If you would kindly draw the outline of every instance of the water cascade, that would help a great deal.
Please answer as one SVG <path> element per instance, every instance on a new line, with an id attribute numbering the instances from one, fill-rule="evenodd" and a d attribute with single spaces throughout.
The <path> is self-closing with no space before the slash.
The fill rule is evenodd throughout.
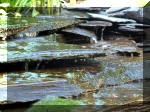
<path id="1" fill-rule="evenodd" d="M 105 40 L 104 39 L 104 32 L 105 28 L 106 27 L 102 28 L 101 37 L 101 41 Z"/>

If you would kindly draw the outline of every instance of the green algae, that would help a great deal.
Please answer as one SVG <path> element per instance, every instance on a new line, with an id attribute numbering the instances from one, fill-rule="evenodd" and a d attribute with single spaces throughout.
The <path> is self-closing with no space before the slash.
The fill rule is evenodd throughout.
<path id="1" fill-rule="evenodd" d="M 52 112 L 70 112 L 72 111 L 80 105 L 83 105 L 83 103 L 75 100 L 67 99 L 60 98 L 53 96 L 47 96 L 47 97 L 40 101 L 34 104 L 33 105 L 31 108 L 26 111 L 29 112 L 47 112 L 45 111 Z"/>

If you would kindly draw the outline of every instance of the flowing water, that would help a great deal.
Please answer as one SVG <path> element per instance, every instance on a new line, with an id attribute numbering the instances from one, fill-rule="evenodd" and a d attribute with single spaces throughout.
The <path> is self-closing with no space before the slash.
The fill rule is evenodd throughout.
<path id="1" fill-rule="evenodd" d="M 101 37 L 101 41 L 104 41 L 104 32 L 105 28 L 106 27 L 102 28 Z"/>
<path id="2" fill-rule="evenodd" d="M 64 80 L 66 80 L 68 84 L 72 84 L 85 91 L 95 89 L 99 86 L 101 87 L 97 93 L 88 94 L 82 97 L 79 97 L 76 99 L 88 105 L 112 105 L 125 104 L 143 97 L 143 81 L 142 83 L 143 75 L 143 57 L 142 50 L 136 47 L 132 42 L 127 41 L 121 42 L 123 41 L 104 41 L 103 37 L 103 33 L 106 28 L 102 28 L 101 41 L 99 41 L 95 44 L 90 44 L 76 45 L 72 44 L 60 43 L 57 40 L 56 34 L 52 34 L 47 36 L 43 36 L 34 38 L 29 38 L 14 40 L 6 42 L 0 42 L 0 52 L 1 62 L 8 60 L 15 59 L 24 58 L 39 55 L 41 51 L 49 53 L 48 51 L 79 49 L 98 49 L 105 52 L 108 55 L 105 57 L 101 57 L 93 59 L 81 60 L 87 63 L 83 66 L 82 64 L 77 66 L 65 66 L 61 67 L 45 68 L 41 69 L 40 67 L 44 63 L 38 62 L 36 66 L 36 70 L 28 70 L 28 64 L 24 71 L 10 72 L 4 72 L 0 73 L 0 86 L 5 85 L 13 85 L 28 84 L 46 82 L 58 82 Z M 134 50 L 140 52 L 140 56 L 136 57 L 131 53 L 131 57 L 113 55 L 120 49 L 123 51 L 130 51 Z M 148 68 L 148 66 L 150 61 L 147 58 L 146 62 Z M 27 19 L 23 19 L 22 22 L 26 23 Z M 102 81 L 101 85 L 99 85 L 99 80 L 103 80 Z M 59 89 L 56 85 L 56 94 Z M 64 87 L 62 91 L 66 89 L 68 86 Z M 9 112 L 12 110 L 7 110 L 3 112 Z M 16 109 L 15 112 L 20 111 L 19 109 Z M 18 21 L 15 25 L 19 22 L 20 24 L 20 20 Z M 44 22 L 43 19 L 39 21 Z M 59 63 L 60 66 L 63 63 Z M 95 111 L 95 108 L 92 109 Z M 61 39 L 61 34 L 60 37 Z"/>

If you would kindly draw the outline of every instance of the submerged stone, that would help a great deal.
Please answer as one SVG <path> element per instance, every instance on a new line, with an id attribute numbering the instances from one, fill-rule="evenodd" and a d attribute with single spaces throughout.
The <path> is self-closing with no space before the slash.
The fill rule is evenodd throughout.
<path id="1" fill-rule="evenodd" d="M 94 99 L 102 99 L 103 103 L 104 101 L 106 105 L 119 105 L 117 104 L 122 105 L 127 104 L 132 102 L 137 101 L 142 98 L 143 98 L 143 89 L 142 85 L 143 86 L 142 82 L 138 83 L 123 84 L 118 86 L 108 87 L 101 88 L 98 93 L 94 94 L 93 95 Z"/>

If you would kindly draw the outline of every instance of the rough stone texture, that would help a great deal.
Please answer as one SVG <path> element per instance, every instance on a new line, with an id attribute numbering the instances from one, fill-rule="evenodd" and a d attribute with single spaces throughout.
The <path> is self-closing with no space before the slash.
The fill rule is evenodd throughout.
<path id="1" fill-rule="evenodd" d="M 141 8 L 135 7 L 127 7 L 117 8 L 111 7 L 113 8 L 109 8 L 106 12 L 107 12 L 109 16 L 113 16 L 127 18 L 132 19 L 138 22 L 143 23 L 150 24 L 149 20 L 150 22 L 150 8 L 148 7 Z"/>
<path id="2" fill-rule="evenodd" d="M 68 80 L 61 80 L 61 79 L 58 81 L 52 81 L 39 83 L 31 84 L 12 85 L 4 86 L 0 86 L 0 91 L 1 89 L 0 96 L 1 96 L 0 100 L 0 104 L 11 104 L 19 102 L 25 102 L 36 101 L 41 99 L 48 95 L 52 95 L 60 97 L 66 97 L 66 98 L 71 96 L 74 95 L 76 96 L 77 95 L 81 92 L 83 92 L 83 90 L 79 88 L 72 84 L 70 84 L 66 81 Z M 5 97 L 2 95 L 6 94 L 7 96 Z"/>
<path id="3" fill-rule="evenodd" d="M 88 21 L 87 23 L 83 23 L 79 24 L 79 26 L 84 27 L 94 28 L 101 27 L 107 27 L 112 26 L 112 23 L 111 22 L 99 21 Z"/>
<path id="4" fill-rule="evenodd" d="M 105 15 L 100 14 L 88 13 L 92 18 L 103 20 L 112 22 L 117 23 L 135 23 L 136 21 L 135 20 L 122 18 L 112 17 Z"/>

